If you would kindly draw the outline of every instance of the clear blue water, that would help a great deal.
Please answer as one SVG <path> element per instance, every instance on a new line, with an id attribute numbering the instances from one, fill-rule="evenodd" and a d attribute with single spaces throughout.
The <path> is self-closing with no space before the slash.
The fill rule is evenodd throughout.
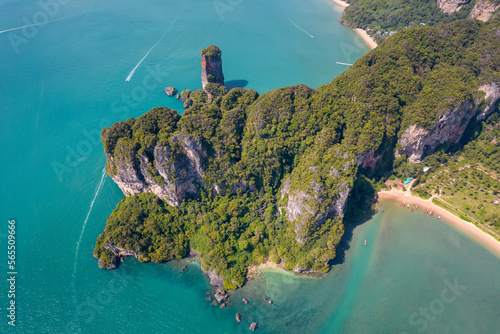
<path id="1" fill-rule="evenodd" d="M 209 284 L 193 262 L 185 273 L 178 270 L 184 263 L 142 264 L 130 259 L 115 271 L 101 271 L 92 255 L 97 236 L 103 231 L 106 218 L 124 196 L 108 177 L 101 179 L 105 159 L 99 139 L 100 129 L 117 121 L 138 116 L 158 105 L 182 110 L 180 102 L 163 94 L 164 86 L 175 85 L 179 90 L 201 88 L 199 51 L 208 45 L 217 44 L 222 50 L 226 81 L 263 92 L 288 85 L 303 83 L 316 87 L 329 82 L 346 68 L 334 62 L 353 62 L 369 50 L 353 31 L 337 23 L 341 13 L 330 0 L 286 1 L 204 1 L 200 0 L 143 2 L 127 0 L 91 1 L 67 0 L 43 9 L 37 2 L 5 0 L 0 3 L 0 167 L 2 178 L 0 209 L 3 222 L 0 226 L 0 259 L 2 274 L 7 279 L 7 219 L 16 219 L 17 242 L 16 327 L 7 326 L 8 284 L 4 278 L 0 286 L 0 332 L 31 333 L 174 333 L 247 332 L 251 317 L 260 323 L 261 332 L 303 331 L 367 333 L 364 323 L 382 333 L 385 323 L 412 332 L 406 320 L 417 302 L 429 303 L 434 289 L 442 289 L 444 277 L 462 275 L 471 288 L 446 310 L 461 322 L 460 312 L 467 309 L 467 326 L 482 324 L 485 333 L 500 327 L 493 297 L 499 293 L 499 261 L 473 242 L 459 235 L 446 225 L 426 223 L 428 228 L 415 235 L 397 220 L 391 225 L 394 235 L 385 232 L 377 218 L 357 228 L 344 263 L 333 268 L 326 277 L 314 280 L 267 271 L 235 294 L 259 295 L 261 287 L 276 300 L 271 308 L 253 301 L 247 309 L 235 301 L 225 311 L 212 306 L 205 299 Z M 394 243 L 390 251 L 363 256 L 372 246 L 358 248 L 356 242 L 366 237 L 364 233 L 382 239 L 373 249 Z M 451 273 L 438 271 L 433 281 L 426 281 L 437 265 L 443 266 L 454 262 Z M 432 323 L 437 333 L 449 323 L 446 312 Z M 440 243 L 453 238 L 441 247 L 428 249 L 419 247 L 420 241 Z M 398 244 L 397 235 L 408 233 L 412 244 Z M 11 31 L 3 31 L 43 21 L 49 23 Z M 242 313 L 244 322 L 239 326 L 234 319 L 235 312 Z M 380 281 L 379 265 L 390 279 Z M 397 293 L 390 293 L 395 278 L 400 289 Z M 401 312 L 401 318 L 387 317 L 388 312 Z M 363 300 L 377 300 L 376 304 L 363 305 Z M 125 80 L 137 65 L 130 82 Z M 412 299 L 397 299 L 407 293 Z M 400 254 L 405 260 L 391 258 Z"/>

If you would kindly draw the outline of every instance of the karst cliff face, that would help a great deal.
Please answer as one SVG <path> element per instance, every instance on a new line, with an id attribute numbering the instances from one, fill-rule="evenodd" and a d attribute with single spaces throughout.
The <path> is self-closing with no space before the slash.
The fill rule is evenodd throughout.
<path id="1" fill-rule="evenodd" d="M 469 18 L 479 20 L 485 22 L 487 21 L 493 16 L 494 12 L 500 8 L 500 4 L 496 4 L 491 1 L 485 0 L 478 0 L 475 4 L 475 5 L 471 12 Z"/>
<path id="2" fill-rule="evenodd" d="M 450 14 L 460 10 L 461 7 L 469 3 L 471 1 L 469 0 L 438 0 L 437 3 L 438 7 L 440 8 L 442 12 Z"/>
<path id="3" fill-rule="evenodd" d="M 309 155 L 293 170 L 291 175 L 285 180 L 281 190 L 281 197 L 286 201 L 286 206 L 281 208 L 290 222 L 294 224 L 297 242 L 304 244 L 311 233 L 315 231 L 328 219 L 336 219 L 340 222 L 344 214 L 344 210 L 349 193 L 352 187 L 352 181 L 356 171 L 356 159 L 346 153 L 342 153 L 335 147 L 318 159 Z M 325 164 L 324 155 L 329 163 Z M 320 160 L 324 164 L 317 164 Z"/>
<path id="4" fill-rule="evenodd" d="M 137 195 L 144 192 L 149 192 L 155 194 L 172 206 L 178 206 L 189 193 L 196 194 L 196 185 L 203 185 L 202 177 L 203 171 L 202 167 L 203 159 L 206 154 L 202 149 L 200 141 L 196 138 L 185 135 L 179 134 L 172 137 L 171 142 L 172 146 L 177 145 L 178 152 L 174 152 L 170 146 L 163 146 L 157 145 L 141 153 L 118 146 L 117 150 L 121 152 L 118 157 L 108 156 L 108 163 L 115 172 L 111 174 L 112 179 L 120 188 L 126 196 Z"/>
<path id="5" fill-rule="evenodd" d="M 381 173 L 391 172 L 393 155 L 406 155 L 411 162 L 419 162 L 437 149 L 459 141 L 470 122 L 481 121 L 496 109 L 500 94 L 498 74 L 498 22 L 494 19 L 485 24 L 466 19 L 453 24 L 436 27 L 419 27 L 399 33 L 362 58 L 331 83 L 314 89 L 301 85 L 280 88 L 261 95 L 254 91 L 236 87 L 230 91 L 213 81 L 223 82 L 220 66 L 220 50 L 209 47 L 202 52 L 204 89 L 191 92 L 191 106 L 180 115 L 169 108 L 155 108 L 138 118 L 116 123 L 100 133 L 107 158 L 106 171 L 127 195 L 108 219 L 106 229 L 96 242 L 95 256 L 104 268 L 113 268 L 123 256 L 139 256 L 141 261 L 165 261 L 186 256 L 188 246 L 197 251 L 204 267 L 214 283 L 232 289 L 244 284 L 247 266 L 269 260 L 296 271 L 326 271 L 344 232 L 344 223 L 357 220 L 370 209 L 370 183 L 365 179 L 370 167 Z M 125 253 L 112 245 L 135 252 Z"/>
<path id="6" fill-rule="evenodd" d="M 423 157 L 434 152 L 437 147 L 441 144 L 450 143 L 457 143 L 461 138 L 465 129 L 476 114 L 478 121 L 484 120 L 494 109 L 496 103 L 500 97 L 500 90 L 496 83 L 491 83 L 486 85 L 481 86 L 478 90 L 484 93 L 484 97 L 474 101 L 469 100 L 463 101 L 454 108 L 448 110 L 440 115 L 436 123 L 429 129 L 413 124 L 410 125 L 402 135 L 399 141 L 402 149 L 396 152 L 396 156 L 405 154 L 411 163 L 420 163 Z"/>
<path id="7" fill-rule="evenodd" d="M 477 0 L 474 6 L 469 15 L 469 18 L 485 22 L 489 20 L 493 15 L 496 10 L 500 8 L 500 4 L 496 3 L 490 0 Z M 470 3 L 470 0 L 438 0 L 437 4 L 441 11 L 448 14 L 451 14 L 460 10 L 464 6 Z"/>
<path id="8" fill-rule="evenodd" d="M 221 50 L 216 46 L 212 45 L 201 51 L 201 60 L 202 72 L 201 76 L 203 89 L 209 83 L 213 83 L 221 85 L 224 85 L 224 77 L 222 67 Z"/>

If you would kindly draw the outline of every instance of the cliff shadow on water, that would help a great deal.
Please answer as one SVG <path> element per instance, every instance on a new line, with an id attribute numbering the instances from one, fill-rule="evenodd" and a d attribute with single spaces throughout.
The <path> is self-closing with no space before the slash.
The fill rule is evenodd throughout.
<path id="1" fill-rule="evenodd" d="M 234 88 L 244 88 L 248 85 L 248 81 L 246 80 L 232 80 L 230 81 L 226 81 L 224 84 L 224 85 L 227 89 L 229 91 Z"/>
<path id="2" fill-rule="evenodd" d="M 345 263 L 345 253 L 349 250 L 354 231 L 357 227 L 372 219 L 376 212 L 373 205 L 375 200 L 376 192 L 372 184 L 364 175 L 360 174 L 354 182 L 352 189 L 347 200 L 346 211 L 344 217 L 345 227 L 343 236 L 336 250 L 336 257 L 328 263 L 332 266 Z"/>

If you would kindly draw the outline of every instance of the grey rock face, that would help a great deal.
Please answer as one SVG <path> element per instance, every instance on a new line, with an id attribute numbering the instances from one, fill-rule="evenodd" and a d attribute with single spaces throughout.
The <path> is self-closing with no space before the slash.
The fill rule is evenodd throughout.
<path id="1" fill-rule="evenodd" d="M 487 104 L 483 111 L 478 115 L 477 120 L 481 121 L 487 118 L 494 110 L 496 103 L 500 97 L 500 87 L 496 83 L 492 82 L 493 83 L 486 84 L 479 87 L 479 90 L 485 93 L 485 100 Z"/>
<path id="2" fill-rule="evenodd" d="M 328 217 L 343 217 L 345 205 L 351 188 L 351 185 L 344 181 L 340 172 L 332 166 L 326 176 L 335 180 L 337 185 L 336 194 L 334 198 L 329 198 L 325 195 L 324 190 L 325 184 L 317 182 L 313 179 L 309 184 L 301 185 L 300 189 L 296 189 L 292 186 L 291 177 L 287 178 L 282 187 L 281 194 L 283 199 L 287 194 L 288 198 L 286 207 L 282 208 L 286 210 L 286 216 L 289 221 L 295 224 L 296 241 L 304 245 L 311 230 L 316 230 Z M 309 171 L 315 174 L 321 173 L 316 169 L 310 167 Z M 292 177 L 300 177 L 292 173 Z M 349 164 L 354 162 L 345 161 Z M 349 165 L 346 169 L 350 169 Z"/>
<path id="3" fill-rule="evenodd" d="M 450 14 L 460 10 L 461 7 L 469 3 L 471 1 L 469 0 L 438 0 L 437 3 L 438 7 L 440 8 L 442 12 Z"/>
<path id="4" fill-rule="evenodd" d="M 138 259 L 141 255 L 142 254 L 123 248 L 119 247 L 119 246 L 107 244 L 104 247 L 115 254 L 116 256 L 121 257 L 130 256 L 134 257 Z"/>
<path id="5" fill-rule="evenodd" d="M 464 101 L 454 109 L 442 114 L 432 128 L 428 130 L 420 126 L 414 125 L 410 125 L 403 134 L 399 142 L 403 149 L 395 153 L 396 157 L 405 153 L 411 163 L 420 163 L 423 157 L 434 152 L 438 145 L 445 143 L 456 143 L 460 140 L 465 129 L 478 110 L 482 103 L 486 104 L 477 117 L 479 121 L 484 120 L 494 109 L 495 104 L 500 97 L 500 90 L 496 83 L 490 83 L 480 87 L 479 90 L 485 93 L 485 98 L 477 101 Z"/>
<path id="6" fill-rule="evenodd" d="M 143 192 L 155 193 L 158 197 L 166 201 L 169 205 L 178 206 L 188 193 L 196 193 L 196 183 L 203 187 L 203 170 L 202 166 L 204 157 L 206 157 L 206 153 L 202 150 L 201 143 L 197 138 L 181 134 L 179 134 L 171 138 L 171 144 L 180 147 L 180 151 L 174 153 L 170 147 L 162 146 L 156 146 L 144 152 L 137 157 L 133 153 L 120 159 L 116 159 L 111 161 L 116 167 L 116 174 L 111 177 L 126 196 L 137 195 Z"/>
<path id="7" fill-rule="evenodd" d="M 114 257 L 112 261 L 109 265 L 105 265 L 104 266 L 103 261 L 100 257 L 98 261 L 99 268 L 103 269 L 107 269 L 110 270 L 115 269 L 119 266 L 120 260 L 121 259 L 126 256 L 131 256 L 137 258 L 138 260 L 141 254 L 131 251 L 127 249 L 116 246 L 117 245 L 106 244 L 104 247 L 110 251 L 114 254 Z"/>
<path id="8" fill-rule="evenodd" d="M 371 151 L 369 152 L 358 154 L 356 156 L 358 168 L 360 166 L 364 168 L 374 168 L 376 164 L 381 158 L 383 156 L 375 156 L 375 152 Z"/>
<path id="9" fill-rule="evenodd" d="M 118 267 L 120 260 L 119 262 L 119 257 L 114 257 L 112 263 L 108 265 L 104 265 L 103 262 L 103 260 L 101 259 L 98 260 L 98 264 L 100 269 L 106 269 L 110 270 L 115 269 Z"/>
<path id="10" fill-rule="evenodd" d="M 207 275 L 210 279 L 210 281 L 211 285 L 219 287 L 223 287 L 224 277 L 216 275 L 215 269 L 205 270 L 202 265 L 201 267 L 201 270 L 203 274 Z"/>
<path id="11" fill-rule="evenodd" d="M 483 22 L 485 22 L 489 20 L 492 16 L 495 11 L 500 8 L 500 4 L 496 4 L 491 1 L 485 0 L 477 0 L 474 7 L 471 12 L 469 16 L 472 19 L 479 20 Z"/>
<path id="12" fill-rule="evenodd" d="M 411 163 L 420 163 L 423 157 L 433 152 L 439 144 L 451 142 L 455 143 L 459 141 L 465 128 L 477 110 L 477 106 L 474 106 L 472 102 L 466 101 L 453 111 L 453 112 L 441 115 L 438 120 L 429 131 L 420 126 L 412 125 L 404 132 L 400 141 L 403 150 L 396 153 L 400 155 L 405 154 Z"/>

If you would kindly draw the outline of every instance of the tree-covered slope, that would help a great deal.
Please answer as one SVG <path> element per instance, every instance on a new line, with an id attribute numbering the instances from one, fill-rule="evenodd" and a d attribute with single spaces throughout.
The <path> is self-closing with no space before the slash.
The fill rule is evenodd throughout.
<path id="1" fill-rule="evenodd" d="M 344 232 L 344 222 L 357 220 L 369 209 L 374 190 L 365 176 L 379 178 L 392 172 L 394 160 L 411 164 L 419 161 L 435 151 L 455 148 L 461 145 L 462 134 L 468 126 L 480 122 L 492 112 L 500 95 L 500 56 L 497 51 L 500 44 L 500 20 L 485 23 L 462 20 L 438 27 L 422 27 L 406 30 L 390 39 L 357 61 L 354 66 L 328 84 L 315 90 L 303 85 L 281 88 L 259 96 L 255 91 L 236 88 L 228 92 L 222 85 L 208 84 L 205 89 L 191 93 L 191 106 L 180 116 L 168 108 L 155 108 L 139 118 L 117 123 L 101 132 L 107 159 L 106 170 L 127 196 L 108 219 L 106 230 L 97 241 L 95 253 L 102 267 L 114 268 L 118 256 L 127 255 L 136 256 L 141 261 L 165 261 L 187 255 L 190 248 L 199 253 L 203 267 L 223 279 L 226 288 L 234 288 L 244 283 L 247 266 L 269 259 L 297 271 L 326 271 Z"/>
<path id="2" fill-rule="evenodd" d="M 463 19 L 467 18 L 474 6 L 476 0 L 456 2 L 464 5 L 457 11 L 449 14 L 444 12 L 439 8 L 437 0 L 420 0 L 400 1 L 378 0 L 348 0 L 349 6 L 345 10 L 342 20 L 346 23 L 353 26 L 365 29 L 370 26 L 373 30 L 392 31 L 398 31 L 402 30 L 406 27 L 419 25 L 422 23 L 432 26 L 439 24 L 445 24 L 459 19 Z"/>
<path id="3" fill-rule="evenodd" d="M 431 26 L 442 25 L 466 18 L 474 20 L 487 21 L 498 16 L 498 10 L 500 7 L 500 0 L 416 0 L 404 1 L 382 0 L 346 0 L 350 4 L 345 10 L 341 19 L 342 22 L 350 27 L 357 28 L 367 29 L 368 33 L 379 43 L 387 39 L 390 32 L 399 32 L 409 28 L 422 25 Z"/>

